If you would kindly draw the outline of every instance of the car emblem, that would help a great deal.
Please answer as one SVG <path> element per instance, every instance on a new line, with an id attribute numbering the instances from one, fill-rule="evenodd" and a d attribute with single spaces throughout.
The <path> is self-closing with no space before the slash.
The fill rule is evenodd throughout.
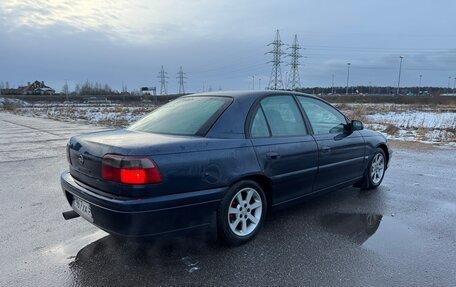
<path id="1" fill-rule="evenodd" d="M 78 158 L 79 161 L 81 165 L 84 164 L 84 158 L 82 154 L 80 154 Z"/>

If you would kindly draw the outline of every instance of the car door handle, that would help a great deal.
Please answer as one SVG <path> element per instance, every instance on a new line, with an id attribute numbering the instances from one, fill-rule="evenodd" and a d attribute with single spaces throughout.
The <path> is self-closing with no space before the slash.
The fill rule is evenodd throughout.
<path id="1" fill-rule="evenodd" d="M 280 154 L 276 152 L 270 152 L 266 154 L 266 158 L 269 159 L 273 160 L 274 159 L 278 159 L 280 158 Z"/>
<path id="2" fill-rule="evenodd" d="M 324 153 L 329 153 L 331 151 L 331 147 L 328 146 L 324 146 L 321 148 L 321 152 Z"/>

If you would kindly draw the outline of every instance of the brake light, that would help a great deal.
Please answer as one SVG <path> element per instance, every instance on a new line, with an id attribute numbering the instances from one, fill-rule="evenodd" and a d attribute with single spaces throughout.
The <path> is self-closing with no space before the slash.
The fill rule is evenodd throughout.
<path id="1" fill-rule="evenodd" d="M 102 175 L 103 179 L 127 184 L 153 184 L 162 182 L 162 178 L 158 168 L 154 161 L 149 157 L 127 156 L 108 154 L 103 157 L 102 164 Z"/>

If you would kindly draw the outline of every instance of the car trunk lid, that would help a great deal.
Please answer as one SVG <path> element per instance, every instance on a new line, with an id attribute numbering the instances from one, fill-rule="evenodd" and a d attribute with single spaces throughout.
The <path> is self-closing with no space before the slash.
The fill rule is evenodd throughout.
<path id="1" fill-rule="evenodd" d="M 150 189 L 153 184 L 139 185 L 130 185 L 102 179 L 102 158 L 107 154 L 114 154 L 128 156 L 149 156 L 169 154 L 199 150 L 203 147 L 204 138 L 187 136 L 179 136 L 147 133 L 124 130 L 118 130 L 116 131 L 106 131 L 77 136 L 70 139 L 68 148 L 69 158 L 71 162 L 70 169 L 70 173 L 74 178 L 83 183 L 105 192 L 114 194 L 130 196 L 140 196 L 144 195 L 145 190 Z"/>

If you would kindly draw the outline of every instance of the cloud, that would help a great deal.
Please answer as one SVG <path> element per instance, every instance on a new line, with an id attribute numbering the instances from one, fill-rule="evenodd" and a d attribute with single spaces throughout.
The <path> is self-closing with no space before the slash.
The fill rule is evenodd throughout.
<path id="1" fill-rule="evenodd" d="M 95 1 L 89 0 L 10 0 L 0 3 L 0 13 L 7 31 L 13 33 L 19 30 L 28 29 L 42 29 L 55 25 L 66 25 L 73 28 L 69 31 L 93 31 L 105 33 L 115 40 L 119 40 L 131 43 L 143 44 L 162 43 L 176 39 L 191 37 L 209 37 L 219 24 L 218 19 L 221 11 L 215 7 L 210 0 L 181 1 L 175 0 L 161 1 L 157 0 L 153 1 L 140 0 L 122 1 L 99 0 Z"/>
<path id="2" fill-rule="evenodd" d="M 18 82 L 36 78 L 61 83 L 64 78 L 79 82 L 89 80 L 107 82 L 118 88 L 124 80 L 130 87 L 158 85 L 157 74 L 162 64 L 170 76 L 170 86 L 173 90 L 177 68 L 182 65 L 189 78 L 187 82 L 190 88 L 201 89 L 202 85 L 227 88 L 246 88 L 253 75 L 262 79 L 263 87 L 269 80 L 271 55 L 264 55 L 271 48 L 265 45 L 272 41 L 276 29 L 280 29 L 282 41 L 290 44 L 296 32 L 302 46 L 306 48 L 302 53 L 301 81 L 303 85 L 330 85 L 332 73 L 338 85 L 345 85 L 347 62 L 352 62 L 351 83 L 392 84 L 397 77 L 399 55 L 405 55 L 403 84 L 414 83 L 417 74 L 422 73 L 438 85 L 456 65 L 455 56 L 456 37 L 448 19 L 452 19 L 456 2 L 446 1 L 445 5 L 417 5 L 414 1 L 406 0 L 400 3 L 390 0 L 368 3 L 362 0 L 338 1 L 306 1 L 290 0 L 283 2 L 266 0 L 258 1 L 226 0 L 222 1 L 196 0 L 192 1 L 172 0 L 163 1 L 153 0 L 97 0 L 1 0 L 0 5 L 0 64 L 0 78 Z M 430 22 L 427 15 L 431 12 L 440 14 Z M 283 78 L 290 67 L 282 65 Z"/>

